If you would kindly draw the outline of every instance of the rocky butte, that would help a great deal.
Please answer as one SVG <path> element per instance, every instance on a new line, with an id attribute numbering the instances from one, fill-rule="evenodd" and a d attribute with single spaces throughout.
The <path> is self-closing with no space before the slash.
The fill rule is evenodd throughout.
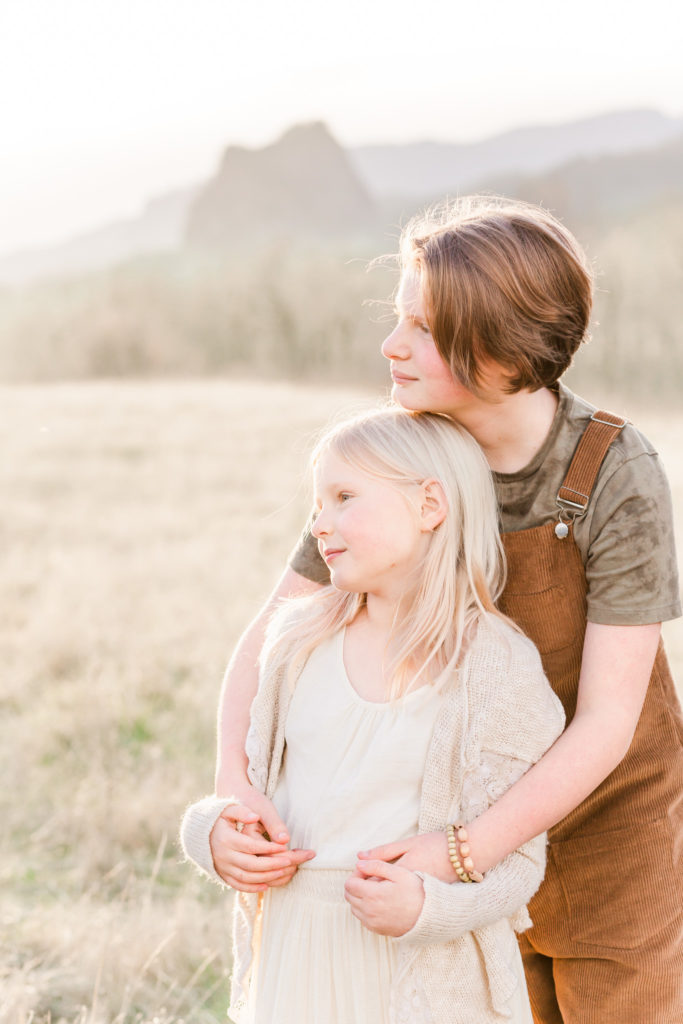
<path id="1" fill-rule="evenodd" d="M 353 168 L 347 155 L 322 122 L 293 127 L 273 144 L 256 150 L 231 145 L 225 152 L 217 172 L 200 191 L 190 208 L 184 241 L 192 249 L 226 250 L 275 241 L 297 240 L 328 241 L 367 235 L 378 219 L 375 203 Z"/>

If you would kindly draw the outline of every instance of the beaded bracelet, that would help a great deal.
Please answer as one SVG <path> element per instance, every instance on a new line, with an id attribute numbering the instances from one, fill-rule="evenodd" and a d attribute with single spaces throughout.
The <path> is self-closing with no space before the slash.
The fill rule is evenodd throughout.
<path id="1" fill-rule="evenodd" d="M 468 844 L 468 834 L 463 824 L 449 824 L 446 829 L 448 845 L 449 858 L 454 870 L 460 881 L 467 883 L 483 881 L 483 875 L 474 869 L 474 864 L 470 855 L 470 848 Z M 461 863 L 460 857 L 464 858 Z"/>

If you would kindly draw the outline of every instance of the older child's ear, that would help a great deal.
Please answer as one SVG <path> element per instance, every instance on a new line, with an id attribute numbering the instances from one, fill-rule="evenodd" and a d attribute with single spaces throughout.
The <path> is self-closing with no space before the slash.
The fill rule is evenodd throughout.
<path id="1" fill-rule="evenodd" d="M 432 531 L 438 527 L 445 518 L 448 510 L 448 506 L 444 490 L 440 482 L 433 478 L 429 478 L 421 484 L 422 493 L 420 511 L 421 529 L 426 532 Z"/>

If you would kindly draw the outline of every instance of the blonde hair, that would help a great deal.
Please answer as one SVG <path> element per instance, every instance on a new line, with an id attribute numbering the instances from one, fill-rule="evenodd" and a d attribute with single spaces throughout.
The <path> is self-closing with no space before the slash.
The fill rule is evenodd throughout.
<path id="1" fill-rule="evenodd" d="M 310 457 L 312 466 L 329 451 L 370 476 L 401 486 L 434 478 L 442 485 L 447 504 L 446 517 L 430 535 L 428 548 L 412 587 L 407 586 L 405 598 L 397 610 L 387 650 L 386 676 L 391 680 L 391 697 L 400 695 L 419 682 L 433 682 L 449 667 L 455 666 L 479 617 L 485 612 L 503 618 L 494 606 L 504 584 L 504 562 L 497 520 L 497 507 L 490 470 L 477 443 L 461 426 L 439 414 L 407 412 L 392 405 L 355 417 L 328 431 L 319 441 Z M 352 622 L 365 603 L 366 595 L 340 591 L 330 585 L 312 596 L 290 600 L 275 614 L 271 635 L 275 639 L 265 647 L 269 669 L 287 665 L 290 681 L 294 681 L 310 652 L 327 637 Z"/>
<path id="2" fill-rule="evenodd" d="M 419 275 L 428 324 L 441 357 L 461 383 L 475 392 L 481 380 L 483 364 L 490 359 L 513 372 L 507 389 L 512 393 L 528 387 L 531 391 L 554 384 L 567 369 L 579 345 L 586 338 L 592 303 L 592 272 L 576 239 L 557 219 L 541 207 L 497 197 L 473 196 L 434 207 L 409 221 L 402 235 L 399 257 L 402 271 L 415 269 Z"/>

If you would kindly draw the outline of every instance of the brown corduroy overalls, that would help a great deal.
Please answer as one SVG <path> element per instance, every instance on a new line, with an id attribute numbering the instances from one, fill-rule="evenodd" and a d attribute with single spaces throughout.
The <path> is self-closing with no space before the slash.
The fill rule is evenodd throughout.
<path id="1" fill-rule="evenodd" d="M 627 756 L 593 793 L 550 832 L 546 878 L 529 906 L 534 927 L 520 938 L 535 1024 L 683 1024 L 683 717 L 661 642 L 638 725 Z M 583 434 L 557 498 L 570 530 L 563 539 L 556 534 L 557 521 L 503 536 L 508 563 L 508 582 L 499 605 L 538 646 L 548 678 L 563 703 L 568 724 L 575 711 L 586 621 L 586 577 L 581 555 L 572 537 L 571 518 L 586 508 L 603 458 L 625 421 L 606 413 L 597 411 Z"/>

